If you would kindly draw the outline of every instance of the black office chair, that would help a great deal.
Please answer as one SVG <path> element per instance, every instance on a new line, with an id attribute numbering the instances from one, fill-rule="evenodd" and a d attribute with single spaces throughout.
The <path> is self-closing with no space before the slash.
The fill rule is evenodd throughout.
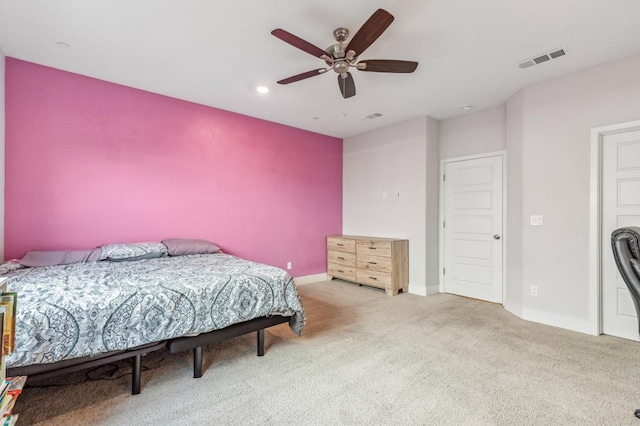
<path id="1" fill-rule="evenodd" d="M 635 306 L 637 315 L 639 322 L 639 332 L 640 330 L 640 227 L 625 227 L 614 230 L 612 233 L 611 239 L 614 258 L 621 276 L 628 288 Z M 640 409 L 635 409 L 635 416 L 640 418 Z"/>

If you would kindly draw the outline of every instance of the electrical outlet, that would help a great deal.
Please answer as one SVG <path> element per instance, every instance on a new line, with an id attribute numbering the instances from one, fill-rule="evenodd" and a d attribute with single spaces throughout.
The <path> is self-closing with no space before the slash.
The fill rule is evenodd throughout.
<path id="1" fill-rule="evenodd" d="M 401 198 L 401 193 L 400 191 L 396 191 L 396 198 Z"/>
<path id="2" fill-rule="evenodd" d="M 534 215 L 530 216 L 530 224 L 533 226 L 542 226 L 543 224 L 543 216 L 541 215 Z"/>
<path id="3" fill-rule="evenodd" d="M 382 199 L 387 199 L 387 194 L 386 192 L 382 192 Z"/>
<path id="4" fill-rule="evenodd" d="M 538 286 L 532 285 L 530 288 L 530 294 L 533 296 L 538 296 Z"/>
<path id="5" fill-rule="evenodd" d="M 291 270 L 292 268 L 292 262 L 287 262 L 287 270 Z"/>

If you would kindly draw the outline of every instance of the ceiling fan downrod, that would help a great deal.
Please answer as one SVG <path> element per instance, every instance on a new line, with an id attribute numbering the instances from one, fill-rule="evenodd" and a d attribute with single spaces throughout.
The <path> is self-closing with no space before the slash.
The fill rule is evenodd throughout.
<path id="1" fill-rule="evenodd" d="M 349 34 L 350 34 L 348 29 L 342 27 L 334 30 L 333 34 L 334 38 L 338 43 L 343 43 L 347 38 L 348 40 Z"/>

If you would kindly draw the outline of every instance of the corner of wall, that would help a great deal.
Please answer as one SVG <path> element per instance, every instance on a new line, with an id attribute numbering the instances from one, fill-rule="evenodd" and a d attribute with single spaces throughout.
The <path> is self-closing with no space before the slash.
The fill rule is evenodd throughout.
<path id="1" fill-rule="evenodd" d="M 427 127 L 426 138 L 427 147 L 426 170 L 426 255 L 426 269 L 425 273 L 426 281 L 425 295 L 433 294 L 439 291 L 439 225 L 440 221 L 439 216 L 439 180 L 440 172 L 439 168 L 440 164 L 439 157 L 439 121 L 429 116 L 426 116 L 426 123 Z"/>
<path id="2" fill-rule="evenodd" d="M 509 206 L 507 212 L 507 245 L 508 249 L 507 260 L 505 299 L 504 304 L 506 309 L 522 318 L 523 288 L 523 200 L 522 192 L 523 180 L 523 136 L 524 92 L 521 90 L 507 100 L 506 107 L 506 144 L 508 153 L 507 160 L 507 198 Z"/>

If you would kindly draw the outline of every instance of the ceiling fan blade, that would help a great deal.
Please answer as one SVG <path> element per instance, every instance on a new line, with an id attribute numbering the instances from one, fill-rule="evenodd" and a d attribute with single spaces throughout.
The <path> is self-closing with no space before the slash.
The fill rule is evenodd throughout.
<path id="1" fill-rule="evenodd" d="M 418 65 L 418 62 L 397 60 L 363 60 L 358 63 L 357 68 L 362 71 L 375 72 L 402 73 L 410 73 L 414 72 Z"/>
<path id="2" fill-rule="evenodd" d="M 353 50 L 358 55 L 362 54 L 389 26 L 393 22 L 394 18 L 391 14 L 383 9 L 378 9 L 365 23 L 357 32 L 350 41 L 345 51 Z"/>
<path id="3" fill-rule="evenodd" d="M 327 69 L 322 68 L 318 69 L 309 71 L 296 75 L 290 77 L 276 82 L 283 85 L 292 83 L 318 75 L 322 74 L 327 71 Z"/>
<path id="4" fill-rule="evenodd" d="M 338 84 L 343 97 L 344 99 L 349 98 L 355 96 L 356 92 L 355 85 L 353 78 L 350 72 L 346 72 L 346 78 L 343 78 L 342 75 L 338 75 Z"/>
<path id="5" fill-rule="evenodd" d="M 316 57 L 320 58 L 321 56 L 326 55 L 326 52 L 322 49 L 292 34 L 282 29 L 279 28 L 272 31 L 271 34 L 285 42 Z"/>

